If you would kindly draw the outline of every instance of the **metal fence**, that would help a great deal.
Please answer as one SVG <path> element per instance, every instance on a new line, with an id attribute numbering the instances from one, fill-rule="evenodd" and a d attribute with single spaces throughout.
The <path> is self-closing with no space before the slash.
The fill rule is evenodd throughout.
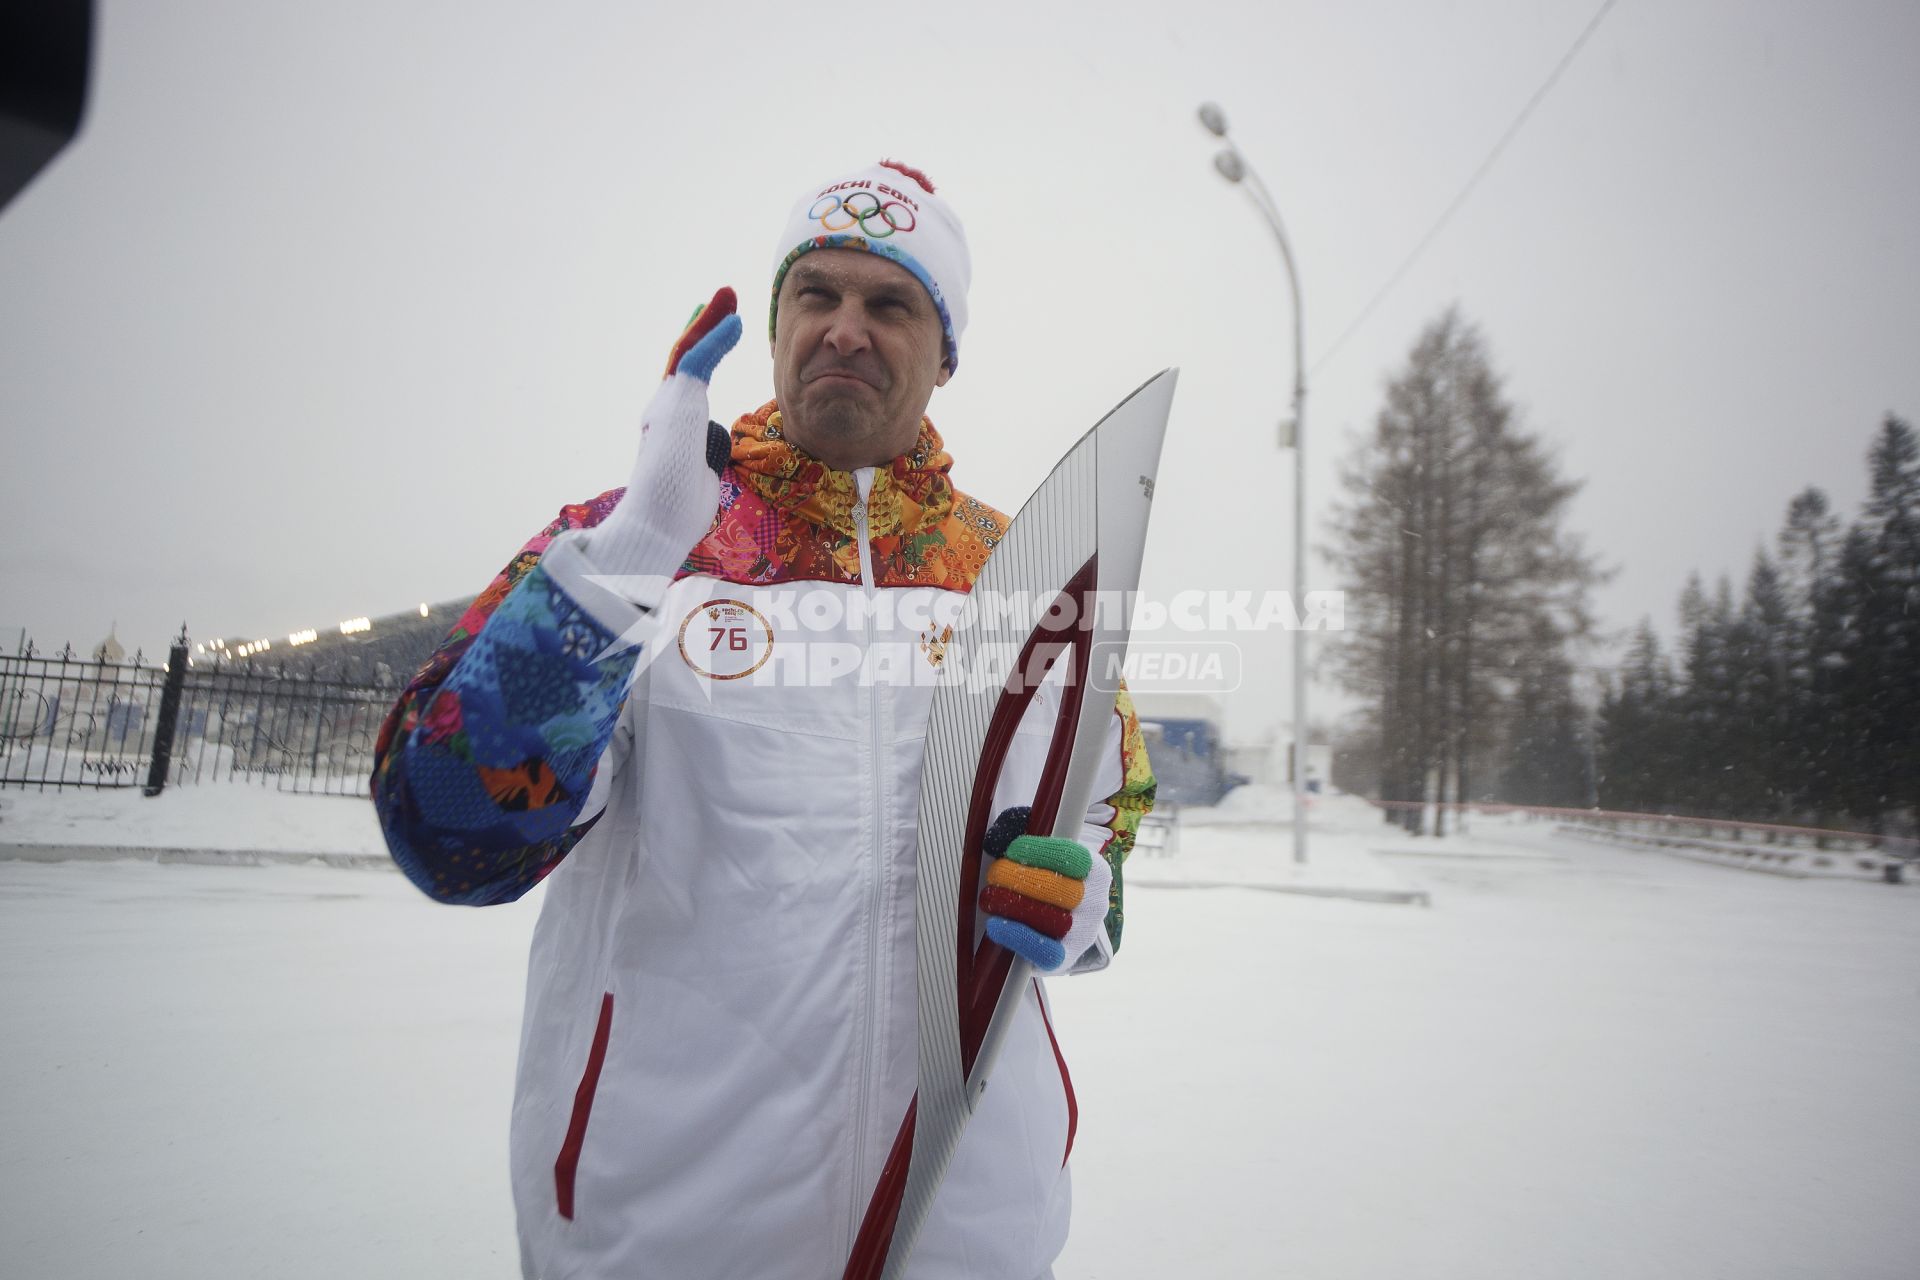
<path id="1" fill-rule="evenodd" d="M 1557 823 L 1564 830 L 1636 847 L 1704 852 L 1723 864 L 1777 870 L 1784 873 L 1848 871 L 1899 884 L 1920 879 L 1920 837 L 1894 833 L 1877 833 L 1678 815 L 1486 803 L 1446 804 L 1447 810 L 1492 815 L 1516 814 Z M 1431 804 L 1371 800 L 1374 805 L 1390 815 L 1404 814 Z"/>
<path id="2" fill-rule="evenodd" d="M 143 787 L 152 795 L 167 786 L 233 782 L 303 793 L 365 795 L 378 726 L 398 695 L 398 683 L 383 670 L 372 680 L 353 680 L 286 664 L 192 665 L 182 637 L 164 665 L 77 656 L 70 648 L 58 654 L 0 656 L 0 787 L 75 788 Z"/>

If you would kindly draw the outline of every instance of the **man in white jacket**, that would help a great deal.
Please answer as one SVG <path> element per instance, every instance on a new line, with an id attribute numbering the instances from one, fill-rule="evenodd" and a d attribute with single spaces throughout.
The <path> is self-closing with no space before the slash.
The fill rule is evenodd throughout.
<path id="1" fill-rule="evenodd" d="M 838 1277 L 915 1081 L 915 842 L 920 760 L 930 700 L 950 621 L 1007 523 L 997 511 L 957 491 L 926 404 L 957 369 L 970 268 L 962 227 L 923 173 L 888 161 L 807 189 L 787 220 L 771 295 L 776 398 L 723 430 L 708 423 L 707 380 L 742 328 L 726 289 L 690 325 L 646 414 L 630 484 L 563 511 L 483 592 L 392 709 L 378 745 L 373 791 L 395 862 L 436 900 L 484 906 L 548 884 L 532 950 L 510 1145 L 524 1270 L 528 1276 Z M 1075 1098 L 1038 979 L 1010 1028 L 991 1089 L 971 1121 L 916 1246 L 912 1276 L 1029 1279 L 1046 1275 L 1066 1236 Z M 1023 721 L 998 782 L 993 858 L 981 900 L 987 935 L 1049 973 L 1103 968 L 1121 937 L 1120 867 L 1153 788 L 1132 706 L 1122 694 L 1081 842 L 1017 838 L 1054 722 L 1046 688 Z"/>

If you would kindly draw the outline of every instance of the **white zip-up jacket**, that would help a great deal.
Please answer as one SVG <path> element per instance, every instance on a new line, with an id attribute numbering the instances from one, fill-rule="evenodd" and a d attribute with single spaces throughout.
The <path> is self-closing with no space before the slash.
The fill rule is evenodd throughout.
<path id="1" fill-rule="evenodd" d="M 394 857 L 415 883 L 442 901 L 508 901 L 544 878 L 548 888 L 533 942 L 511 1135 L 512 1180 L 527 1276 L 838 1277 L 916 1081 L 915 860 L 919 775 L 928 710 L 949 623 L 1006 520 L 953 490 L 938 437 L 926 423 L 914 450 L 887 468 L 834 473 L 784 445 L 771 405 L 739 423 L 716 524 L 650 617 L 596 584 L 591 531 L 620 493 L 563 512 L 480 598 L 395 707 L 382 736 L 374 789 Z M 1066 1239 L 1075 1100 L 1039 981 L 1020 1004 L 989 1089 L 967 1129 L 914 1253 L 911 1276 L 1028 1279 L 1044 1274 Z M 1107 933 L 1075 968 L 1104 967 L 1120 932 L 1119 866 L 1153 788 L 1135 721 L 1123 698 L 1083 839 L 1115 869 Z M 1016 737 L 995 796 L 995 809 L 1031 800 L 1053 721 L 1053 693 L 1043 688 Z"/>

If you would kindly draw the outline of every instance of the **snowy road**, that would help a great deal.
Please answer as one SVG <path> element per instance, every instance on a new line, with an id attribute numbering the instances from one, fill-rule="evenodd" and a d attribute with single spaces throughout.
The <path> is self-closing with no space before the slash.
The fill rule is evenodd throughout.
<path id="1" fill-rule="evenodd" d="M 1056 985 L 1061 1033 L 1074 1052 L 1084 1120 L 1076 1161 L 1076 1231 L 1058 1273 L 1065 1279 L 1162 1276 L 1421 1277 L 1913 1277 L 1920 1266 L 1920 898 L 1920 891 L 1860 882 L 1792 881 L 1498 828 L 1469 842 L 1486 857 L 1393 857 L 1399 873 L 1434 896 L 1427 911 L 1230 892 L 1145 897 L 1132 912 L 1126 981 Z M 1408 849 L 1379 829 L 1337 837 Z"/>
<path id="2" fill-rule="evenodd" d="M 1052 986 L 1080 1100 L 1075 1227 L 1059 1280 L 1174 1276 L 1407 1277 L 1910 1277 L 1920 1260 L 1920 888 L 1768 877 L 1556 839 L 1537 829 L 1491 828 L 1434 856 L 1386 855 L 1394 875 L 1432 894 L 1432 908 L 1355 903 L 1239 889 L 1135 891 L 1121 961 L 1107 976 Z M 0 1252 L 7 1274 L 38 1277 L 507 1277 L 517 1273 L 505 1173 L 505 1130 L 530 903 L 478 912 L 432 907 L 393 874 L 349 870 L 0 862 Z M 1411 848 L 1375 824 L 1322 834 L 1322 847 Z M 1204 867 L 1206 838 L 1190 832 L 1180 857 Z"/>

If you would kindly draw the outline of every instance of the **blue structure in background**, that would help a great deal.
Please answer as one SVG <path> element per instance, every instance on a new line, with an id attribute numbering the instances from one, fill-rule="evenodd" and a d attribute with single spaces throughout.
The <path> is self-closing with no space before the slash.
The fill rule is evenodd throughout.
<path id="1" fill-rule="evenodd" d="M 1157 783 L 1156 804 L 1176 806 L 1213 806 L 1229 791 L 1248 779 L 1227 772 L 1218 728 L 1208 719 L 1143 716 L 1148 738 L 1148 751 Z"/>

